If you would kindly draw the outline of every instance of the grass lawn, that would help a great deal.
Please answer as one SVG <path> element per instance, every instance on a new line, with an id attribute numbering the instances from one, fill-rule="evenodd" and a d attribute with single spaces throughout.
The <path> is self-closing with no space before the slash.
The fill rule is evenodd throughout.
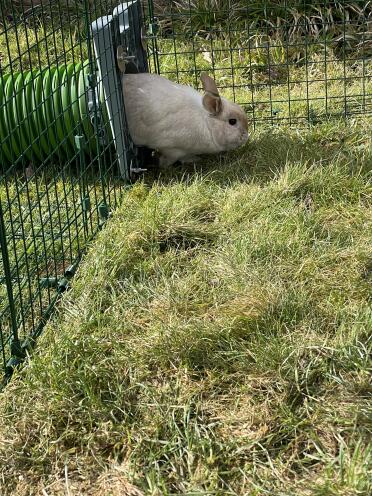
<path id="1" fill-rule="evenodd" d="M 229 155 L 206 159 L 194 170 L 179 168 L 135 185 L 91 247 L 75 279 L 72 290 L 64 296 L 54 319 L 46 328 L 32 361 L 14 378 L 0 398 L 0 494 L 5 495 L 141 495 L 369 495 L 371 490 L 370 405 L 370 333 L 372 326 L 371 295 L 372 260 L 371 256 L 372 224 L 370 171 L 372 163 L 370 120 L 362 119 L 344 124 L 337 121 L 302 130 L 275 128 L 256 130 L 245 148 Z"/>

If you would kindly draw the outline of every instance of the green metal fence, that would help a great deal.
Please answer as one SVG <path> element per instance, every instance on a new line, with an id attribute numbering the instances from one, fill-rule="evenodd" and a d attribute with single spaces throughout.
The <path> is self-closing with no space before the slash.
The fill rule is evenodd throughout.
<path id="1" fill-rule="evenodd" d="M 1 169 L 0 192 L 0 240 L 2 259 L 0 266 L 0 365 L 6 379 L 33 346 L 61 293 L 66 290 L 88 243 L 107 220 L 111 209 L 117 205 L 125 183 L 131 179 L 137 167 L 139 156 L 126 131 L 125 120 L 120 102 L 120 72 L 109 57 L 116 54 L 112 45 L 120 46 L 135 70 L 147 70 L 145 53 L 140 43 L 141 8 L 128 3 L 126 12 L 128 29 L 121 29 L 119 17 L 112 21 L 105 16 L 113 13 L 119 2 L 108 0 L 59 0 L 21 0 L 0 5 L 0 159 Z M 117 136 L 111 124 L 116 122 L 122 128 Z M 98 37 L 102 27 L 106 29 L 104 36 Z"/>
<path id="2" fill-rule="evenodd" d="M 199 71 L 206 70 L 213 74 L 224 95 L 240 103 L 246 110 L 252 126 L 285 124 L 295 126 L 312 125 L 332 119 L 368 118 L 371 114 L 372 76 L 371 2 L 359 0 L 353 2 L 337 1 L 166 0 L 142 1 L 143 23 L 137 2 L 127 4 L 129 29 L 125 30 L 121 21 L 113 15 L 119 0 L 4 0 L 0 7 L 0 240 L 2 259 L 0 266 L 0 366 L 7 377 L 14 367 L 27 354 L 51 313 L 60 294 L 67 288 L 87 245 L 108 218 L 110 210 L 118 204 L 126 183 L 134 177 L 144 163 L 142 152 L 134 147 L 126 130 L 118 65 L 110 66 L 110 58 L 118 46 L 124 47 L 128 70 L 157 72 L 173 80 L 199 87 Z M 100 41 L 101 61 L 97 60 L 97 32 L 109 19 L 101 16 L 114 16 L 109 29 Z M 147 61 L 143 48 L 147 45 Z"/>
<path id="3" fill-rule="evenodd" d="M 171 79 L 200 87 L 199 72 L 204 69 L 213 74 L 224 94 L 244 106 L 253 125 L 289 124 L 299 126 L 317 123 L 335 117 L 348 118 L 371 113 L 372 2 L 363 0 L 348 1 L 274 0 L 269 1 L 241 0 L 154 0 L 151 4 L 152 33 L 157 35 L 151 40 L 151 70 L 158 72 Z"/>

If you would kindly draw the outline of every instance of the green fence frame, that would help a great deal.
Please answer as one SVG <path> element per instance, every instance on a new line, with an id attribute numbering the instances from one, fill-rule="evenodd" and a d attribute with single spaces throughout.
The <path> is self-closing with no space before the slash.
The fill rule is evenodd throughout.
<path id="1" fill-rule="evenodd" d="M 117 0 L 85 0 L 77 2 L 70 0 L 34 0 L 30 2 L 7 2 L 0 6 L 0 47 L 5 56 L 2 62 L 0 77 L 0 241 L 2 261 L 0 265 L 0 367 L 3 383 L 7 382 L 14 369 L 30 352 L 52 312 L 59 297 L 68 287 L 88 244 L 102 227 L 117 204 L 128 182 L 140 171 L 141 151 L 134 147 L 127 132 L 121 86 L 121 73 L 116 61 L 116 47 L 120 46 L 127 57 L 121 70 L 147 71 L 146 54 L 141 43 L 141 7 L 139 3 L 125 4 L 125 29 L 120 26 L 120 16 L 112 17 L 113 10 L 122 4 Z M 110 37 L 98 37 L 96 28 L 99 22 L 105 24 Z"/>

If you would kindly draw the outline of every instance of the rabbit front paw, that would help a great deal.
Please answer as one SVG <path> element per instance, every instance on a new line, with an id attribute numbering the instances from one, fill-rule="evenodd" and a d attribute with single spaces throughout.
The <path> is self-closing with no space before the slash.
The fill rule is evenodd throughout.
<path id="1" fill-rule="evenodd" d="M 200 161 L 201 159 L 201 158 L 195 155 L 191 155 L 184 157 L 180 159 L 181 163 L 184 164 L 195 163 Z"/>
<path id="2" fill-rule="evenodd" d="M 179 160 L 184 156 L 184 152 L 178 149 L 167 149 L 165 150 L 159 150 L 160 153 L 159 158 L 159 166 L 160 168 L 164 168 L 168 167 L 173 164 Z"/>

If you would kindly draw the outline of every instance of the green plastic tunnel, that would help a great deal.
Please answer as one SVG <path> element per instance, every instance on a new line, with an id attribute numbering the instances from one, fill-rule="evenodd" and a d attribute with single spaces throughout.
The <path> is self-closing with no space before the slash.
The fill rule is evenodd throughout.
<path id="1" fill-rule="evenodd" d="M 96 150 L 96 143 L 94 129 L 90 117 L 88 107 L 88 93 L 89 87 L 88 76 L 91 72 L 91 66 L 87 60 L 82 63 L 67 65 L 35 71 L 0 75 L 0 138 L 2 157 L 10 163 L 14 163 L 19 157 L 25 157 L 30 160 L 37 160 L 42 161 L 54 154 L 61 154 L 67 158 L 74 156 L 76 152 L 75 135 L 81 135 L 85 137 L 82 141 L 86 150 Z M 103 102 L 103 94 L 99 91 L 99 101 Z M 103 116 L 107 121 L 107 115 L 104 109 Z"/>

